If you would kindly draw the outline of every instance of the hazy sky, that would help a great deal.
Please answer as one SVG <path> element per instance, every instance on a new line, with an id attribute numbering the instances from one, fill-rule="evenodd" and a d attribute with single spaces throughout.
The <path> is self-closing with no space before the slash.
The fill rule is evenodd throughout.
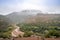
<path id="1" fill-rule="evenodd" d="M 60 0 L 0 0 L 0 14 L 6 14 L 16 11 L 20 11 L 26 9 L 35 9 L 40 10 L 44 12 L 55 12 L 60 13 Z"/>

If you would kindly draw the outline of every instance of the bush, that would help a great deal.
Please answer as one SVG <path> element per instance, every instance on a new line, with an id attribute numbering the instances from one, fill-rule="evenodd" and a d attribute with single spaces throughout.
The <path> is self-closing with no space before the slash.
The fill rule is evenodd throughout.
<path id="1" fill-rule="evenodd" d="M 33 33 L 32 31 L 31 31 L 27 32 L 25 32 L 24 37 L 29 37 L 34 34 Z"/>
<path id="2" fill-rule="evenodd" d="M 48 33 L 45 34 L 45 37 L 60 37 L 60 31 L 53 30 L 49 30 Z"/>
<path id="3" fill-rule="evenodd" d="M 4 29 L 0 30 L 0 38 L 10 38 L 12 36 L 11 33 L 13 29 L 13 26 L 9 25 L 11 26 L 7 26 L 9 27 L 4 30 L 2 30 Z"/>

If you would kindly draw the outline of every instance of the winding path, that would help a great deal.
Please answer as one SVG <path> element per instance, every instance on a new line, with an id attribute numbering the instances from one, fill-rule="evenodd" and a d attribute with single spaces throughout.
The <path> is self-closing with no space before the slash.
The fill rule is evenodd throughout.
<path id="1" fill-rule="evenodd" d="M 12 36 L 15 37 L 19 36 L 19 34 L 22 38 L 24 34 L 24 32 L 20 31 L 20 28 L 18 26 L 14 25 L 15 28 L 12 32 Z"/>

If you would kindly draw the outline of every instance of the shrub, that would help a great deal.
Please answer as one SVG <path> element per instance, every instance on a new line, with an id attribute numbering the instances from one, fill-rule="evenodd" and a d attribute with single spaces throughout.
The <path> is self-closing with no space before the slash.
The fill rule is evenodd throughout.
<path id="1" fill-rule="evenodd" d="M 25 32 L 24 37 L 29 37 L 34 34 L 33 33 L 32 31 L 31 31 L 27 32 Z"/>

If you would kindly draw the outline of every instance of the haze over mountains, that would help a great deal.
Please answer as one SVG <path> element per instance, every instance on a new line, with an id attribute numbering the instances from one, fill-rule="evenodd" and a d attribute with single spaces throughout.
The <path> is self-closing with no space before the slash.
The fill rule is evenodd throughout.
<path id="1" fill-rule="evenodd" d="M 14 24 L 15 23 L 24 22 L 24 20 L 27 20 L 25 19 L 33 16 L 37 13 L 41 13 L 41 11 L 37 10 L 24 10 L 20 12 L 14 12 L 10 14 L 6 15 L 6 16 L 12 20 Z"/>
<path id="2" fill-rule="evenodd" d="M 44 14 L 42 11 L 38 10 L 22 10 L 24 11 L 17 12 L 13 12 L 7 15 L 4 15 L 8 18 L 9 18 L 12 23 L 21 23 L 27 21 L 27 22 L 30 21 L 30 22 L 40 20 L 38 21 L 47 20 L 45 21 L 49 20 L 60 17 L 60 14 Z"/>

